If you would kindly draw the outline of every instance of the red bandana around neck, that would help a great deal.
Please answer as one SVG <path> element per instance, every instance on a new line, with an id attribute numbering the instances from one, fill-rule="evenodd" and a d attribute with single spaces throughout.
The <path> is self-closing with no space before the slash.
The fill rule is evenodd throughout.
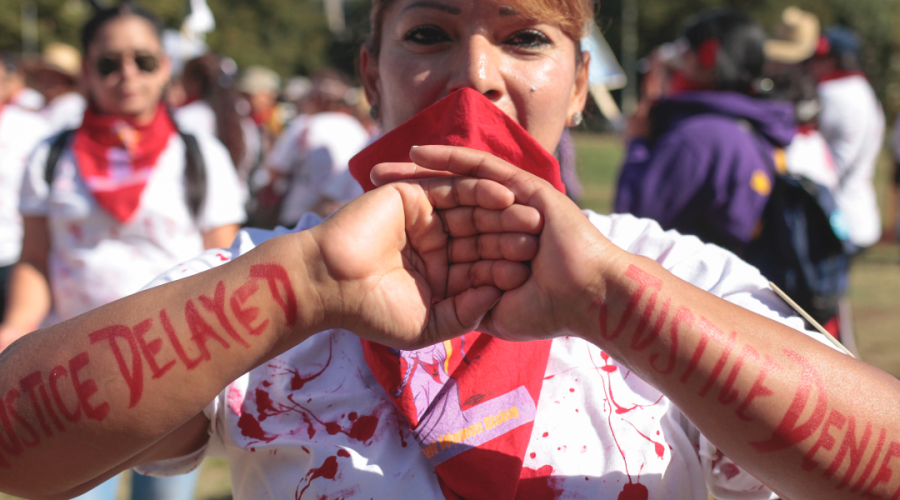
<path id="1" fill-rule="evenodd" d="M 89 107 L 86 111 L 82 125 L 74 134 L 72 148 L 79 171 L 87 187 L 99 205 L 121 223 L 130 222 L 139 205 L 142 193 L 160 155 L 165 149 L 172 134 L 176 132 L 175 125 L 165 107 L 160 103 L 153 121 L 146 125 L 136 125 L 131 119 L 118 116 L 100 114 Z"/>
<path id="2" fill-rule="evenodd" d="M 447 499 L 488 500 L 528 499 L 533 492 L 518 488 L 520 479 L 548 475 L 553 471 L 523 469 L 524 457 L 530 438 L 550 349 L 550 341 L 522 343 L 505 342 L 478 331 L 417 351 L 399 351 L 362 339 L 366 363 L 399 410 L 410 423 L 412 432 L 426 457 L 435 468 Z M 366 191 L 374 189 L 369 176 L 373 166 L 383 162 L 408 162 L 412 145 L 446 145 L 463 146 L 491 153 L 550 182 L 559 190 L 564 191 L 558 162 L 520 126 L 477 91 L 463 88 L 426 109 L 364 150 L 350 161 L 350 171 Z"/>

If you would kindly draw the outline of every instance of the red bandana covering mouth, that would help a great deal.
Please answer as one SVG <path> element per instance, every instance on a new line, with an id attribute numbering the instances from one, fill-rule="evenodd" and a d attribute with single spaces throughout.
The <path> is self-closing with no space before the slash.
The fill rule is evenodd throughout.
<path id="1" fill-rule="evenodd" d="M 410 425 L 417 442 L 437 473 L 444 493 L 448 499 L 487 500 L 525 500 L 541 494 L 533 488 L 519 488 L 520 480 L 549 475 L 553 470 L 523 469 L 524 456 L 529 443 L 552 341 L 521 343 L 506 342 L 479 332 L 471 332 L 463 336 L 417 351 L 399 351 L 362 339 L 362 346 L 368 366 Z M 426 109 L 364 150 L 350 161 L 350 171 L 367 192 L 375 188 L 370 179 L 370 172 L 376 164 L 386 162 L 410 162 L 409 151 L 413 145 L 445 145 L 462 146 L 488 152 L 548 181 L 558 189 L 564 191 L 558 162 L 520 126 L 481 94 L 471 89 L 462 89 Z"/>
<path id="2" fill-rule="evenodd" d="M 76 130 L 72 143 L 72 148 L 79 171 L 88 189 L 100 206 L 121 223 L 130 222 L 140 203 L 141 195 L 160 156 L 165 149 L 170 138 L 176 131 L 173 121 L 163 105 L 159 104 L 154 119 L 147 125 L 136 125 L 132 119 L 119 116 L 99 114 L 90 107 L 86 111 L 82 125 Z"/>

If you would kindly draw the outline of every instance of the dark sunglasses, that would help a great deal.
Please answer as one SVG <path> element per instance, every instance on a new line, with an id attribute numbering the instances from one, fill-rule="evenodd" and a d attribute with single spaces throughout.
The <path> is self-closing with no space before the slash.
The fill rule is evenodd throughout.
<path id="1" fill-rule="evenodd" d="M 96 67 L 99 74 L 105 77 L 115 72 L 121 71 L 123 64 L 123 55 L 119 54 L 117 55 L 107 55 L 100 57 L 97 61 Z M 148 73 L 153 73 L 159 68 L 160 62 L 157 56 L 150 54 L 134 54 L 132 57 L 136 66 L 141 72 Z"/>

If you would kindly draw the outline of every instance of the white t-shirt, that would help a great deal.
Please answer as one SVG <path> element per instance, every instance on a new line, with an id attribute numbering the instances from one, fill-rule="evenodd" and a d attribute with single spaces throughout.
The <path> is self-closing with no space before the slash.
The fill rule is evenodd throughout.
<path id="1" fill-rule="evenodd" d="M 141 466 L 138 471 L 154 475 L 181 474 L 196 467 L 205 454 L 224 456 L 229 460 L 235 499 L 334 498 L 354 499 L 391 498 L 444 499 L 434 471 L 389 398 L 367 366 L 359 338 L 347 331 L 333 330 L 320 333 L 232 382 L 204 411 L 211 421 L 209 446 L 192 455 Z M 628 484 L 641 484 L 649 490 L 649 498 L 707 500 L 708 490 L 721 499 L 747 500 L 771 498 L 768 488 L 720 455 L 667 398 L 585 340 L 562 337 L 553 340 L 524 467 L 536 470 L 552 466 L 551 485 L 560 498 L 616 499 Z M 656 222 L 627 215 L 602 216 L 588 211 L 591 222 L 616 244 L 630 252 L 653 258 L 674 274 L 711 293 L 800 330 L 803 324 L 771 290 L 758 271 L 723 249 L 660 228 Z M 207 270 L 248 251 L 266 239 L 292 232 L 281 227 L 274 231 L 248 230 L 241 233 L 228 253 L 211 251 L 169 272 L 149 285 L 154 286 Z M 306 229 L 320 222 L 318 217 L 307 215 L 295 230 Z M 365 418 L 369 433 L 356 432 L 353 425 Z"/>
<path id="2" fill-rule="evenodd" d="M 815 130 L 799 131 L 785 150 L 787 171 L 792 174 L 804 176 L 822 186 L 829 188 L 833 192 L 838 188 L 840 181 L 829 146 L 819 131 Z"/>
<path id="3" fill-rule="evenodd" d="M 173 115 L 180 129 L 185 132 L 196 135 L 201 134 L 217 137 L 217 128 L 215 112 L 207 102 L 202 100 L 197 100 L 174 110 Z M 247 117 L 241 117 L 240 124 L 244 141 L 245 152 L 244 156 L 237 168 L 238 176 L 245 197 L 249 195 L 248 184 L 248 178 L 251 171 L 259 161 L 261 144 L 259 131 L 252 120 Z"/>
<path id="4" fill-rule="evenodd" d="M 215 111 L 203 100 L 197 100 L 174 110 L 173 115 L 175 120 L 182 131 L 193 134 L 203 134 L 211 136 L 216 136 L 217 131 Z"/>
<path id="5" fill-rule="evenodd" d="M 211 137 L 196 135 L 207 171 L 207 188 L 200 214 L 195 222 L 187 205 L 185 191 L 185 145 L 178 134 L 172 134 L 154 169 L 142 194 L 140 205 L 129 223 L 121 223 L 99 206 L 86 187 L 77 169 L 72 151 L 68 146 L 58 162 L 51 194 L 44 179 L 50 141 L 43 142 L 30 161 L 22 187 L 20 210 L 25 215 L 47 217 L 51 243 L 48 270 L 55 311 L 64 320 L 136 292 L 162 272 L 204 250 L 202 233 L 226 225 L 242 223 L 245 219 L 244 202 L 230 158 L 223 146 Z"/>
<path id="6" fill-rule="evenodd" d="M 79 128 L 83 120 L 83 116 L 87 106 L 87 102 L 83 96 L 76 92 L 69 92 L 61 95 L 46 103 L 40 113 L 48 123 L 51 129 L 51 133 L 58 133 L 66 130 Z"/>
<path id="7" fill-rule="evenodd" d="M 19 213 L 19 193 L 28 159 L 37 146 L 50 133 L 47 124 L 40 116 L 16 106 L 0 106 L 0 266 L 7 266 L 16 262 L 20 257 L 22 236 L 22 220 Z"/>
<path id="8" fill-rule="evenodd" d="M 44 98 L 42 94 L 36 90 L 28 87 L 25 87 L 10 98 L 9 103 L 25 109 L 29 111 L 38 112 L 44 107 Z"/>
<path id="9" fill-rule="evenodd" d="M 302 115 L 296 118 L 279 138 L 266 158 L 264 164 L 282 174 L 291 176 L 290 186 L 283 201 L 280 218 L 282 223 L 293 225 L 325 196 L 339 202 L 346 202 L 362 194 L 362 187 L 348 190 L 344 182 L 339 190 L 331 186 L 348 168 L 348 161 L 368 144 L 369 136 L 357 119 L 345 113 L 326 112 L 313 115 Z M 343 198 L 330 198 L 339 193 Z"/>
<path id="10" fill-rule="evenodd" d="M 838 205 L 848 222 L 851 242 L 860 247 L 867 247 L 876 243 L 881 236 L 881 222 L 873 180 L 876 163 L 883 145 L 885 129 L 885 117 L 881 106 L 869 82 L 861 74 L 825 81 L 819 84 L 818 89 L 822 110 L 819 117 L 819 129 L 831 148 L 840 182 L 835 198 Z"/>

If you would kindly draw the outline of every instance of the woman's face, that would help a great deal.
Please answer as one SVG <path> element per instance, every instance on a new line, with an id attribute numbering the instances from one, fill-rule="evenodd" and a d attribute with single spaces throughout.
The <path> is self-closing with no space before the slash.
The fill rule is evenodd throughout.
<path id="1" fill-rule="evenodd" d="M 102 25 L 88 48 L 84 65 L 85 82 L 92 101 L 101 113 L 131 116 L 143 120 L 153 116 L 165 86 L 170 77 L 170 67 L 159 40 L 151 24 L 143 18 L 136 16 L 124 16 L 115 18 Z"/>
<path id="2" fill-rule="evenodd" d="M 451 0 L 398 0 L 385 11 L 379 57 L 375 60 L 366 48 L 362 52 L 361 67 L 368 99 L 379 108 L 384 130 L 391 130 L 455 90 L 468 87 L 480 92 L 523 127 L 548 151 L 555 151 L 564 128 L 573 115 L 584 108 L 588 85 L 586 53 L 583 64 L 577 64 L 576 43 L 557 26 L 529 20 L 501 1 Z"/>

